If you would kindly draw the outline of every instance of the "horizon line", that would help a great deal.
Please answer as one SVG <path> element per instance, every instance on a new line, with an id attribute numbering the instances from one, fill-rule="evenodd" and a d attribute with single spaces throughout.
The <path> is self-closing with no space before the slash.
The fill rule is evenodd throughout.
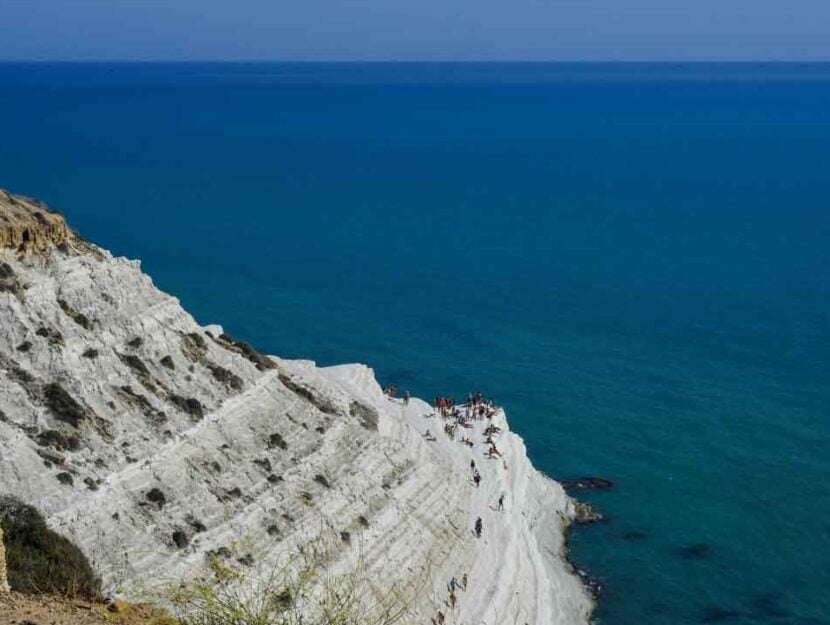
<path id="1" fill-rule="evenodd" d="M 711 59 L 547 59 L 355 59 L 269 59 L 246 58 L 164 59 L 62 59 L 58 58 L 30 59 L 0 59 L 0 64 L 180 64 L 215 63 L 288 64 L 457 64 L 535 64 L 539 65 L 568 64 L 632 64 L 669 65 L 724 64 L 762 64 L 779 65 L 830 64 L 830 57 L 823 59 L 747 59 L 733 58 Z"/>

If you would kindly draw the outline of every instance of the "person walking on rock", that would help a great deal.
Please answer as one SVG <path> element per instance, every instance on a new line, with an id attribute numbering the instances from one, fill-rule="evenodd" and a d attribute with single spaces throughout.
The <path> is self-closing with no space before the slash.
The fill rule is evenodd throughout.
<path id="1" fill-rule="evenodd" d="M 504 501 L 505 495 L 506 494 L 502 493 L 498 501 L 498 510 L 503 512 L 504 508 Z"/>
<path id="2" fill-rule="evenodd" d="M 477 538 L 480 538 L 481 536 L 482 531 L 483 527 L 483 523 L 481 517 L 478 517 L 475 523 L 475 533 Z"/>
<path id="3" fill-rule="evenodd" d="M 408 405 L 411 397 L 410 393 L 407 389 L 404 393 L 403 401 L 404 399 L 404 405 Z"/>

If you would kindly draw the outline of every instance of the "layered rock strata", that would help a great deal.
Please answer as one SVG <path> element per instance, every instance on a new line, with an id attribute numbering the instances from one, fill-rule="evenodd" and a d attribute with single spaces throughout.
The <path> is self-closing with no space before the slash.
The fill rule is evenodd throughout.
<path id="1" fill-rule="evenodd" d="M 387 399 L 367 366 L 316 367 L 314 363 L 262 355 L 214 325 L 200 326 L 173 297 L 158 290 L 136 261 L 118 258 L 75 237 L 62 219 L 39 204 L 3 193 L 0 197 L 0 281 L 0 365 L 0 494 L 12 494 L 39 508 L 53 529 L 67 536 L 84 551 L 108 588 L 138 599 L 150 585 L 200 574 L 217 558 L 243 572 L 263 570 L 322 532 L 337 538 L 328 565 L 335 572 L 361 566 L 379 597 L 391 584 L 419 589 L 407 612 L 412 622 L 425 623 L 442 609 L 449 623 L 586 624 L 592 602 L 563 556 L 563 532 L 576 514 L 574 503 L 559 485 L 532 468 L 521 438 L 511 433 L 503 411 L 497 412 L 499 459 L 487 458 L 483 420 L 464 433 L 475 442 L 472 448 L 439 434 L 443 425 L 427 403 L 414 399 L 407 405 Z M 446 583 L 467 574 L 468 584 L 450 608 Z M 472 460 L 483 475 L 480 489 L 469 479 Z M 484 522 L 481 539 L 471 530 L 478 517 Z M 423 437 L 427 428 L 438 435 L 434 442 Z M 505 510 L 497 510 L 496 501 L 505 494 Z"/>

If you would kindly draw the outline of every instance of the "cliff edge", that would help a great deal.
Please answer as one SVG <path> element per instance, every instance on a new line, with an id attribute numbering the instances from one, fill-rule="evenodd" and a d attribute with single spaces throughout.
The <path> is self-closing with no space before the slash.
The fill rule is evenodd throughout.
<path id="1" fill-rule="evenodd" d="M 21 251 L 31 250 L 44 251 L 67 242 L 73 235 L 62 216 L 47 209 L 45 205 L 36 200 L 14 195 L 0 188 L 0 248 L 12 248 Z"/>
<path id="2" fill-rule="evenodd" d="M 0 282 L 0 389 L 0 494 L 11 494 L 40 509 L 52 528 L 81 547 L 109 589 L 140 600 L 149 587 L 198 575 L 218 562 L 244 575 L 272 568 L 319 536 L 331 537 L 324 568 L 335 573 L 362 567 L 369 581 L 366 597 L 381 596 L 390 585 L 417 588 L 406 610 L 413 623 L 427 623 L 441 610 L 449 623 L 585 624 L 589 619 L 592 601 L 564 557 L 564 530 L 575 515 L 574 503 L 560 485 L 533 469 L 521 438 L 511 432 L 503 410 L 473 422 L 464 432 L 472 447 L 443 435 L 443 421 L 426 402 L 389 400 L 366 365 L 318 366 L 264 355 L 215 326 L 199 326 L 174 297 L 159 291 L 138 264 L 91 245 L 81 248 L 63 219 L 37 203 L 0 191 Z M 500 429 L 495 439 L 502 456 L 490 459 L 484 430 L 491 423 Z M 466 575 L 467 583 L 450 606 L 447 584 Z M 480 488 L 471 479 L 471 460 L 481 473 Z M 484 526 L 479 539 L 473 530 L 478 517 Z M 504 494 L 504 510 L 496 505 Z"/>

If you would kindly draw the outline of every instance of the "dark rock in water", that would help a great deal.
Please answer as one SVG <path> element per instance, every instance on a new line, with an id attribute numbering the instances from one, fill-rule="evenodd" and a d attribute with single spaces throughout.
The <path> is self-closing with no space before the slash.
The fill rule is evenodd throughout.
<path id="1" fill-rule="evenodd" d="M 575 502 L 575 510 L 576 516 L 574 521 L 578 524 L 589 524 L 607 520 L 595 507 L 590 504 L 581 502 Z"/>
<path id="2" fill-rule="evenodd" d="M 568 480 L 567 479 L 557 480 L 567 491 L 604 490 L 609 489 L 613 486 L 613 481 L 600 477 L 585 477 L 581 478 Z"/>
<path id="3" fill-rule="evenodd" d="M 781 618 L 789 616 L 789 612 L 781 605 L 781 594 L 773 592 L 771 593 L 761 593 L 754 596 L 752 600 L 752 611 L 760 618 L 766 619 L 773 618 Z"/>
<path id="4" fill-rule="evenodd" d="M 703 610 L 701 616 L 701 622 L 706 623 L 717 623 L 730 621 L 739 619 L 745 615 L 741 611 L 724 608 L 717 606 L 706 606 Z"/>
<path id="5" fill-rule="evenodd" d="M 590 576 L 587 572 L 580 568 L 574 566 L 574 571 L 580 579 L 593 598 L 596 599 L 601 593 L 603 588 L 600 581 Z"/>
<path id="6" fill-rule="evenodd" d="M 708 544 L 702 543 L 698 543 L 682 547 L 677 552 L 680 557 L 686 559 L 701 559 L 711 555 L 711 548 Z"/>
<path id="7" fill-rule="evenodd" d="M 626 532 L 622 535 L 623 539 L 628 540 L 641 540 L 647 538 L 647 533 L 643 531 L 639 530 L 632 530 Z"/>

